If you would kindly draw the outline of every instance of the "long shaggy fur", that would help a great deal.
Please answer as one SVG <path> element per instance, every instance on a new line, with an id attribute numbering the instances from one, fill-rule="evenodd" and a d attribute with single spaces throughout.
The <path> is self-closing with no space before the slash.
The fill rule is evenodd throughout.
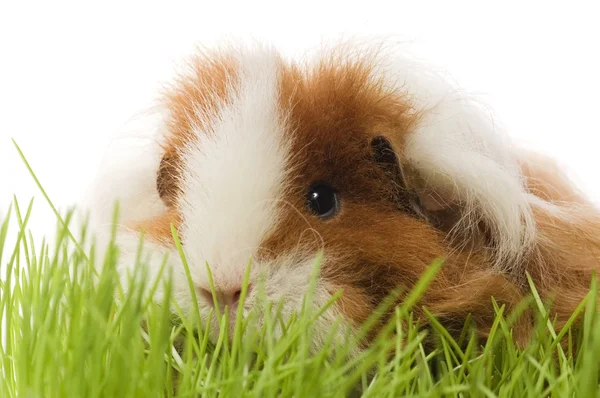
<path id="1" fill-rule="evenodd" d="M 161 99 L 161 116 L 154 129 L 159 138 L 148 161 L 133 169 L 128 161 L 121 178 L 113 181 L 103 177 L 92 194 L 96 213 L 114 198 L 125 202 L 126 225 L 122 229 L 123 269 L 132 264 L 135 237 L 145 231 L 155 252 L 176 254 L 171 238 L 171 224 L 179 231 L 187 253 L 194 282 L 200 290 L 207 288 L 206 261 L 215 269 L 217 288 L 231 288 L 239 284 L 248 257 L 257 264 L 253 278 L 266 277 L 270 297 L 287 300 L 290 314 L 304 291 L 300 287 L 310 274 L 307 262 L 321 249 L 324 255 L 317 302 L 324 302 L 339 288 L 345 293 L 326 319 L 343 316 L 349 328 L 359 325 L 395 287 L 411 288 L 435 258 L 445 258 L 445 265 L 421 302 L 451 326 L 471 315 L 484 336 L 494 317 L 491 297 L 513 309 L 530 291 L 525 277 L 529 272 L 544 299 L 552 300 L 554 315 L 563 324 L 588 290 L 591 275 L 600 261 L 600 213 L 550 160 L 514 147 L 492 112 L 421 60 L 399 47 L 354 42 L 328 48 L 302 61 L 287 61 L 272 49 L 233 47 L 199 53 Z M 316 181 L 326 181 L 340 193 L 340 213 L 326 222 L 307 211 L 306 191 Z M 192 309 L 181 264 L 174 259 L 175 295 L 185 309 Z M 386 142 L 393 156 L 374 156 L 374 142 Z M 526 336 L 530 323 L 525 316 L 514 326 L 518 336 Z M 282 269 L 288 270 L 291 283 L 283 283 Z M 211 303 L 201 303 L 202 311 L 207 312 Z"/>

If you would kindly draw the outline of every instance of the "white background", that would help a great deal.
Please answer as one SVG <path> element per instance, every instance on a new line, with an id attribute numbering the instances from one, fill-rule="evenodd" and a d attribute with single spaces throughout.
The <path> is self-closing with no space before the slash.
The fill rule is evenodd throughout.
<path id="1" fill-rule="evenodd" d="M 168 78 L 174 65 L 198 43 L 208 43 L 225 38 L 254 39 L 271 42 L 287 53 L 301 52 L 332 38 L 371 35 L 397 35 L 419 41 L 468 89 L 484 94 L 517 141 L 555 156 L 570 169 L 578 182 L 595 200 L 600 200 L 599 157 L 600 60 L 600 15 L 598 1 L 581 2 L 483 1 L 362 1 L 354 4 L 349 1 L 241 2 L 235 3 L 217 0 L 202 2 L 99 1 L 94 3 L 57 0 L 39 2 L 0 0 L 0 216 L 15 193 L 22 202 L 36 196 L 32 228 L 53 231 L 54 220 L 13 147 L 11 137 L 18 142 L 53 200 L 61 206 L 73 203 L 85 187 L 111 135 L 151 101 L 160 83 Z"/>

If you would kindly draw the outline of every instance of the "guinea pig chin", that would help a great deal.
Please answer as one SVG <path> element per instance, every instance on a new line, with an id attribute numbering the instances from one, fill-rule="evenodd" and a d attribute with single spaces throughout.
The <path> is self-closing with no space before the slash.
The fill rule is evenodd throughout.
<path id="1" fill-rule="evenodd" d="M 157 279 L 166 255 L 168 267 L 162 278 L 172 277 L 172 298 L 187 317 L 195 310 L 194 295 L 197 303 L 203 327 L 209 327 L 211 340 L 219 336 L 219 323 L 215 316 L 209 319 L 210 312 L 215 312 L 207 265 L 210 270 L 221 314 L 226 305 L 230 311 L 230 331 L 232 331 L 246 269 L 250 262 L 250 275 L 247 293 L 242 314 L 247 317 L 253 310 L 259 327 L 263 323 L 265 312 L 265 302 L 281 303 L 279 316 L 287 319 L 296 311 L 300 310 L 305 296 L 310 286 L 317 259 L 317 253 L 293 253 L 266 260 L 257 259 L 249 250 L 241 250 L 229 256 L 214 257 L 210 260 L 199 255 L 192 245 L 188 248 L 183 246 L 190 275 L 195 291 L 193 297 L 188 281 L 184 265 L 178 252 L 174 247 L 150 240 L 145 241 L 143 255 L 138 263 L 139 234 L 131 231 L 121 231 L 118 238 L 120 250 L 119 269 L 126 290 L 128 282 L 127 275 L 131 274 L 136 266 L 146 266 L 150 280 Z M 325 280 L 318 278 L 314 287 L 313 298 L 313 306 L 320 309 L 332 296 L 332 289 Z M 326 334 L 338 315 L 333 309 L 324 315 L 316 326 L 316 335 L 315 344 L 326 338 Z M 161 302 L 164 298 L 164 286 L 160 283 L 154 295 L 154 301 Z M 193 259 L 188 258 L 187 253 L 193 253 Z M 175 314 L 177 309 L 173 305 L 172 309 Z"/>

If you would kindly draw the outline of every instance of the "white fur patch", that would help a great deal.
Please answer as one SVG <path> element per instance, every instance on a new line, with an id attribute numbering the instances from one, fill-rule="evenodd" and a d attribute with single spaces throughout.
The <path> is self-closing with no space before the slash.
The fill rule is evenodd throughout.
<path id="1" fill-rule="evenodd" d="M 76 217 L 72 225 L 78 230 L 87 217 L 98 247 L 104 249 L 108 243 L 116 202 L 119 204 L 119 222 L 126 225 L 143 221 L 158 216 L 167 210 L 159 196 L 156 187 L 156 177 L 161 155 L 160 144 L 164 136 L 166 112 L 159 108 L 152 108 L 144 112 L 140 113 L 115 134 L 105 152 L 96 174 L 79 200 Z M 103 259 L 104 250 L 96 250 L 96 265 Z M 77 231 L 74 236 L 80 236 Z"/>
<path id="2" fill-rule="evenodd" d="M 449 202 L 461 203 L 463 218 L 457 227 L 462 229 L 474 227 L 482 219 L 491 229 L 495 245 L 493 249 L 496 255 L 495 266 L 500 270 L 506 271 L 517 265 L 533 242 L 535 227 L 526 190 L 516 161 L 511 155 L 511 147 L 504 142 L 492 118 L 469 99 L 456 94 L 450 93 L 426 111 L 426 115 L 407 141 L 404 154 L 406 160 L 418 171 L 420 176 L 436 193 Z"/>
<path id="3" fill-rule="evenodd" d="M 276 226 L 281 206 L 280 200 L 285 189 L 287 159 L 289 155 L 289 146 L 285 139 L 283 119 L 278 107 L 278 67 L 276 53 L 266 50 L 257 50 L 256 52 L 239 54 L 238 87 L 231 87 L 231 99 L 219 109 L 217 115 L 197 115 L 210 121 L 210 131 L 195 130 L 193 142 L 182 151 L 183 169 L 181 184 L 180 210 L 183 221 L 181 232 L 188 260 L 193 265 L 192 276 L 199 287 L 209 289 L 205 263 L 210 264 L 216 286 L 223 289 L 234 288 L 241 283 L 246 265 L 271 230 Z"/>
<path id="4" fill-rule="evenodd" d="M 156 178 L 160 157 L 160 144 L 165 135 L 165 123 L 166 115 L 165 111 L 159 108 L 152 108 L 138 115 L 117 132 L 106 149 L 97 174 L 80 202 L 80 208 L 93 209 L 94 224 L 111 222 L 115 201 L 119 201 L 122 223 L 138 222 L 161 214 L 165 209 L 156 189 Z"/>

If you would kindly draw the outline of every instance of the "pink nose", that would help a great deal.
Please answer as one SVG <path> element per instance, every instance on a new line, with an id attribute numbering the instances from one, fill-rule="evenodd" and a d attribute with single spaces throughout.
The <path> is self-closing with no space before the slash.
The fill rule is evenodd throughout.
<path id="1" fill-rule="evenodd" d="M 216 298 L 218 303 L 219 307 L 223 308 L 226 306 L 230 309 L 236 308 L 240 298 L 241 292 L 241 287 L 236 287 L 228 289 L 220 289 L 219 287 L 215 287 Z M 201 287 L 197 288 L 199 294 L 208 305 L 214 306 L 213 296 L 211 291 Z M 250 287 L 249 285 L 248 291 Z"/>

